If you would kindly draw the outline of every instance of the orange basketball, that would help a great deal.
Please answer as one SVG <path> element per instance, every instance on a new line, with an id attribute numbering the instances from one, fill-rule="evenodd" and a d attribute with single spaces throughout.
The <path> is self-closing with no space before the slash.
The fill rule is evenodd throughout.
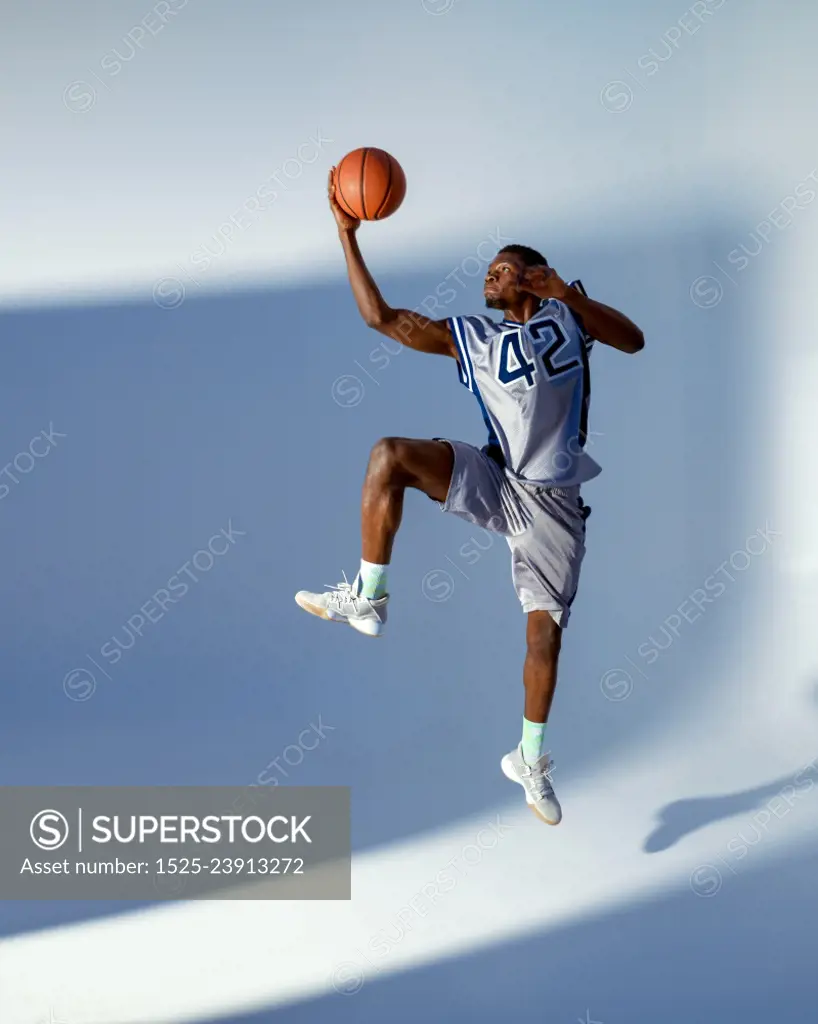
<path id="1" fill-rule="evenodd" d="M 398 209 L 405 197 L 406 181 L 403 169 L 395 158 L 383 150 L 372 147 L 364 147 L 352 151 L 343 158 L 335 169 L 335 196 L 338 203 L 347 214 L 361 220 L 379 220 L 388 217 Z"/>

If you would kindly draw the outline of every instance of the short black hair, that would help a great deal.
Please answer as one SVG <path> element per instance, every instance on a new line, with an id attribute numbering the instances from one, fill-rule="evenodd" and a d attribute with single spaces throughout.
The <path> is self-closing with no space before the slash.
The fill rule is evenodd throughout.
<path id="1" fill-rule="evenodd" d="M 547 260 L 537 251 L 530 247 L 517 243 L 504 246 L 498 253 L 509 253 L 521 256 L 526 266 L 534 266 L 543 265 L 548 266 Z"/>

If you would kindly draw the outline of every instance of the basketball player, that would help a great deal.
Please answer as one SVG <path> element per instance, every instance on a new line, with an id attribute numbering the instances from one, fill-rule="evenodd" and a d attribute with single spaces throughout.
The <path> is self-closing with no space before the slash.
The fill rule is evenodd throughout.
<path id="1" fill-rule="evenodd" d="M 548 824 L 557 825 L 563 816 L 550 779 L 553 763 L 543 751 L 545 730 L 555 689 L 562 632 L 567 624 L 585 550 L 585 521 L 590 511 L 580 496 L 580 486 L 602 470 L 584 450 L 590 394 L 589 353 L 594 339 L 627 353 L 636 353 L 645 345 L 641 330 L 620 312 L 585 296 L 580 287 L 568 286 L 537 251 L 522 245 L 506 245 L 489 265 L 483 288 L 487 307 L 504 312 L 500 323 L 480 314 L 437 320 L 391 306 L 384 301 L 362 258 L 355 235 L 361 222 L 347 215 L 336 202 L 331 171 L 328 198 L 337 223 L 354 297 L 367 325 L 413 349 L 456 359 L 461 383 L 476 397 L 490 434 L 482 450 L 457 440 L 384 438 L 374 444 L 362 493 L 362 562 L 356 578 L 324 593 L 299 592 L 295 598 L 301 608 L 324 619 L 347 623 L 366 636 L 380 636 L 385 628 L 388 599 L 386 577 L 407 488 L 417 488 L 454 515 L 505 536 L 511 550 L 513 583 L 527 618 L 527 650 L 523 673 L 525 696 L 522 741 L 500 764 L 505 775 L 523 787 L 528 805 Z"/>

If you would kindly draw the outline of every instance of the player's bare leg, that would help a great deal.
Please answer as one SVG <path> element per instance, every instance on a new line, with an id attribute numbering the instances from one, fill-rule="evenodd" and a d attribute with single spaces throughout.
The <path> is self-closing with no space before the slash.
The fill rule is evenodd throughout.
<path id="1" fill-rule="evenodd" d="M 562 630 L 547 611 L 532 611 L 527 618 L 527 649 L 523 675 L 525 694 L 523 738 L 518 748 L 503 758 L 502 768 L 507 777 L 523 786 L 529 806 L 546 823 L 556 825 L 561 819 L 561 809 L 554 793 L 550 775 L 553 766 L 547 754 L 542 751 L 544 733 L 556 686 Z"/>
<path id="2" fill-rule="evenodd" d="M 391 437 L 380 439 L 372 450 L 362 491 L 362 558 L 371 563 L 388 564 L 391 558 L 393 543 L 401 522 L 405 490 L 411 487 L 421 491 L 439 502 L 445 501 L 453 469 L 453 453 L 450 445 L 442 441 L 405 439 Z"/>
<path id="3" fill-rule="evenodd" d="M 526 720 L 533 723 L 547 723 L 556 686 L 558 662 L 563 632 L 549 612 L 543 611 L 534 611 L 528 614 L 526 635 L 527 649 L 523 672 L 525 695 L 524 715 Z"/>
<path id="4" fill-rule="evenodd" d="M 444 442 L 390 437 L 382 439 L 373 447 L 363 487 L 362 502 L 362 558 L 359 573 L 351 584 L 346 580 L 322 594 L 299 591 L 295 601 L 305 610 L 324 619 L 347 623 L 366 636 L 381 636 L 386 622 L 386 608 L 389 596 L 386 590 L 386 577 L 395 537 L 401 522 L 405 490 L 412 487 L 443 503 L 446 497 L 452 473 L 454 458 L 451 446 Z"/>

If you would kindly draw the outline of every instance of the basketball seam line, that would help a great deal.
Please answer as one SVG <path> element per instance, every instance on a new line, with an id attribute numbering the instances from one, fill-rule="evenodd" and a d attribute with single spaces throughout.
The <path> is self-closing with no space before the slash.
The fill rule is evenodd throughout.
<path id="1" fill-rule="evenodd" d="M 353 208 L 345 198 L 342 191 L 340 183 L 340 176 L 336 171 L 335 178 L 335 184 L 336 190 L 346 207 L 345 212 L 350 216 L 354 216 Z"/>
<path id="2" fill-rule="evenodd" d="M 364 150 L 361 163 L 360 178 L 360 195 L 361 207 L 363 215 L 362 219 L 367 220 L 365 193 L 365 167 L 367 158 L 369 151 L 369 147 L 365 147 Z"/>
<path id="3" fill-rule="evenodd" d="M 377 210 L 375 214 L 375 220 L 379 219 L 381 212 L 385 207 L 389 199 L 391 189 L 393 169 L 392 164 L 392 160 L 391 156 L 388 160 L 388 174 L 387 187 L 384 198 Z"/>

